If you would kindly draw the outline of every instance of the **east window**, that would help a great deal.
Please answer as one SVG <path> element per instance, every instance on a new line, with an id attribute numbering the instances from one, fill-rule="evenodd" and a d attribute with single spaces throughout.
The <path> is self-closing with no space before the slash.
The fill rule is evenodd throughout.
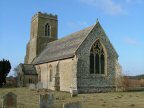
<path id="1" fill-rule="evenodd" d="M 100 42 L 99 41 L 98 39 L 93 45 L 90 52 L 90 74 L 105 74 L 105 55 L 104 50 Z"/>

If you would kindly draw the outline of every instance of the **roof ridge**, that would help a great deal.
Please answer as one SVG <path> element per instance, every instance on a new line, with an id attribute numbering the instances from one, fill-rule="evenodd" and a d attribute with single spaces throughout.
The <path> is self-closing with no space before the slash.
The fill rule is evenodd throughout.
<path id="1" fill-rule="evenodd" d="M 98 19 L 95 25 L 94 24 L 91 30 L 89 31 L 86 37 L 80 44 L 75 51 L 75 53 L 76 53 L 78 49 L 85 40 L 89 34 L 99 22 Z"/>
<path id="2" fill-rule="evenodd" d="M 46 48 L 47 46 L 47 45 L 55 42 L 61 41 L 63 39 L 68 38 L 73 36 L 73 34 L 79 33 L 91 27 L 94 27 L 94 25 L 90 25 L 92 26 L 89 26 L 85 28 L 80 30 L 67 35 L 61 38 L 54 41 L 52 41 L 48 43 L 47 42 Z"/>
<path id="3" fill-rule="evenodd" d="M 70 34 L 62 38 L 51 42 L 46 44 L 46 46 L 44 50 L 34 59 L 32 63 L 34 64 L 38 64 L 51 61 L 56 60 L 57 60 L 69 57 L 74 56 L 75 52 L 83 40 L 85 40 L 85 39 L 91 31 L 95 25 L 91 25 L 93 26 L 90 26 L 76 32 Z"/>

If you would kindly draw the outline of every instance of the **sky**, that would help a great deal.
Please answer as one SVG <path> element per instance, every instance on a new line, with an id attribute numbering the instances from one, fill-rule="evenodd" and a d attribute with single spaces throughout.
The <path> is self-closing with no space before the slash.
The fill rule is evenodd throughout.
<path id="1" fill-rule="evenodd" d="M 58 16 L 58 37 L 60 38 L 72 33 L 80 30 L 84 28 L 95 24 L 97 19 L 98 19 L 105 32 L 116 50 L 119 55 L 119 62 L 121 65 L 123 70 L 123 74 L 128 75 L 135 75 L 144 74 L 144 16 L 144 0 L 0 0 L 0 60 L 4 59 L 10 60 L 12 67 L 11 71 L 9 75 L 13 75 L 13 69 L 20 63 L 24 63 L 24 58 L 26 54 L 26 45 L 30 38 L 30 31 L 31 17 L 38 12 L 57 14 Z"/>

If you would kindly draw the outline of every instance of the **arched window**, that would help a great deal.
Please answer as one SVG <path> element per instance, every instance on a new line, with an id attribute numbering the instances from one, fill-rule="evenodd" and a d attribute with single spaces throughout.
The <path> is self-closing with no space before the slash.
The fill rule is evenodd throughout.
<path id="1" fill-rule="evenodd" d="M 45 36 L 50 36 L 50 25 L 47 23 L 45 26 Z"/>
<path id="2" fill-rule="evenodd" d="M 90 53 L 90 74 L 104 74 L 105 72 L 105 55 L 104 50 L 102 46 L 99 41 L 100 40 L 97 40 L 92 47 Z"/>
<path id="3" fill-rule="evenodd" d="M 49 68 L 49 81 L 52 82 L 52 65 L 50 65 Z"/>

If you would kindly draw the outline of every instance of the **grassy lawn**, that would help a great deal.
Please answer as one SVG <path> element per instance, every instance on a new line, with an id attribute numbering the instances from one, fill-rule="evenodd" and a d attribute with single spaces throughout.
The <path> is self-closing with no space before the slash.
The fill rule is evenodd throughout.
<path id="1" fill-rule="evenodd" d="M 84 94 L 80 94 L 76 97 L 71 98 L 69 93 L 63 92 L 53 92 L 55 97 L 54 108 L 62 108 L 63 104 L 63 103 L 76 101 L 80 101 L 82 104 L 82 108 L 144 108 L 144 92 L 120 92 L 102 93 L 98 93 Z M 35 91 L 37 90 L 31 90 L 27 88 L 11 88 L 3 89 L 4 88 L 0 89 L 0 96 L 1 96 L 6 93 L 11 91 L 12 92 L 16 94 L 17 94 L 18 105 L 19 104 L 23 104 L 27 107 L 25 108 L 38 108 L 39 106 L 39 95 L 42 94 L 47 93 L 43 91 L 39 92 Z M 0 104 L 0 108 L 1 108 L 1 102 Z"/>

